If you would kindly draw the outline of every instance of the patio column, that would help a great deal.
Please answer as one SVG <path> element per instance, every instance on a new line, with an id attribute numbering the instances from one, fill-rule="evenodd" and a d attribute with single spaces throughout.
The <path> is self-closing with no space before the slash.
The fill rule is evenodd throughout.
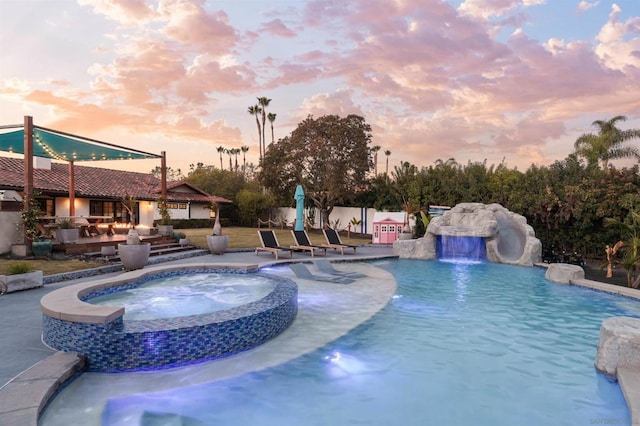
<path id="1" fill-rule="evenodd" d="M 26 206 L 27 200 L 33 196 L 33 151 L 33 120 L 31 116 L 25 116 L 24 119 L 24 192 L 25 196 L 24 201 Z"/>
<path id="2" fill-rule="evenodd" d="M 161 182 L 162 180 L 161 187 L 161 196 L 163 200 L 167 201 L 166 195 L 167 187 L 167 181 L 166 158 L 166 152 L 162 150 L 161 155 Z"/>
<path id="3" fill-rule="evenodd" d="M 75 185 L 74 166 L 74 162 L 69 160 L 69 204 L 70 202 L 69 209 L 69 216 L 71 217 L 75 216 Z"/>

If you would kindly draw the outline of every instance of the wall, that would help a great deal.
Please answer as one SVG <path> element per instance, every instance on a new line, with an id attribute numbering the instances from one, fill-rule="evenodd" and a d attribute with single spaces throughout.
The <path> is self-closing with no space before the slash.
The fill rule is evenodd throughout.
<path id="1" fill-rule="evenodd" d="M 351 226 L 351 231 L 361 233 L 372 234 L 373 230 L 373 217 L 377 210 L 370 208 L 348 207 L 335 207 L 329 217 L 331 227 L 334 228 L 335 220 L 339 220 L 337 228 L 340 231 L 346 230 L 348 225 L 354 217 L 363 222 L 355 227 Z M 287 220 L 287 225 L 292 226 L 296 216 L 296 208 L 279 208 L 276 213 Z M 323 225 L 320 221 L 320 211 L 314 208 L 315 216 L 315 220 L 312 229 L 322 229 Z M 308 210 L 305 210 L 305 215 L 308 216 Z"/>
<path id="2" fill-rule="evenodd" d="M 20 212 L 10 211 L 0 211 L 0 254 L 10 253 L 12 244 L 22 242 L 22 235 L 18 232 L 17 225 L 20 220 Z"/>

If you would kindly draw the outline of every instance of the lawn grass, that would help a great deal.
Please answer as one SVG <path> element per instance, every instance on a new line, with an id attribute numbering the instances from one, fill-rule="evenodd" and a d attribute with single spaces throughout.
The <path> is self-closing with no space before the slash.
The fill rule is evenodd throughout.
<path id="1" fill-rule="evenodd" d="M 229 235 L 228 249 L 254 248 L 261 245 L 257 231 L 257 228 L 237 227 L 227 227 L 223 229 L 223 235 Z M 208 228 L 202 229 L 185 229 L 173 230 L 176 232 L 183 232 L 189 239 L 192 244 L 202 248 L 207 248 L 206 236 L 211 235 L 212 231 Z M 294 244 L 293 238 L 290 229 L 274 229 L 278 242 L 283 246 L 288 246 Z M 351 239 L 345 235 L 341 235 L 342 242 L 346 244 L 364 244 L 371 243 L 371 235 L 351 234 Z M 308 230 L 310 241 L 315 244 L 322 244 L 327 243 L 321 230 Z"/>
<path id="2" fill-rule="evenodd" d="M 91 262 L 75 259 L 56 260 L 52 259 L 0 259 L 0 274 L 6 274 L 10 264 L 20 262 L 28 263 L 35 270 L 42 270 L 45 276 L 104 266 L 105 263 Z M 225 227 L 222 234 L 229 236 L 228 249 L 252 249 L 260 245 L 257 228 L 237 227 Z M 193 245 L 207 249 L 206 236 L 213 232 L 209 227 L 200 229 L 178 229 L 173 232 L 183 232 Z M 350 239 L 345 235 L 341 235 L 342 241 L 346 244 L 366 244 L 371 243 L 371 237 L 367 235 L 352 234 Z M 279 244 L 286 246 L 293 244 L 293 240 L 290 229 L 275 229 Z M 326 242 L 322 232 L 318 230 L 309 230 L 309 237 L 313 244 L 322 244 Z"/>

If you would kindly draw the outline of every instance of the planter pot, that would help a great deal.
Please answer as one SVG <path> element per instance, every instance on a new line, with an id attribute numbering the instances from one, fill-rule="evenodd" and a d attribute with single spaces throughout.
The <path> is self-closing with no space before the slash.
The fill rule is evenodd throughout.
<path id="1" fill-rule="evenodd" d="M 56 240 L 60 243 L 65 244 L 69 244 L 76 243 L 79 238 L 79 229 L 75 228 L 66 229 L 62 229 L 58 228 L 60 229 L 56 229 Z"/>
<path id="2" fill-rule="evenodd" d="M 142 269 L 147 264 L 150 253 L 150 243 L 143 243 L 139 244 L 118 244 L 118 253 L 125 269 L 128 270 Z"/>
<path id="3" fill-rule="evenodd" d="M 6 293 L 22 290 L 41 287 L 43 286 L 43 271 L 33 271 L 28 273 L 11 275 L 0 275 L 0 295 Z"/>
<path id="4" fill-rule="evenodd" d="M 38 257 L 42 257 L 49 256 L 52 251 L 52 245 L 51 241 L 47 240 L 45 241 L 36 241 L 32 242 L 32 251 L 34 256 Z"/>
<path id="5" fill-rule="evenodd" d="M 409 240 L 413 239 L 413 234 L 411 233 L 399 233 L 398 235 L 398 239 L 401 240 Z"/>
<path id="6" fill-rule="evenodd" d="M 209 249 L 212 254 L 222 254 L 226 251 L 228 243 L 228 235 L 207 235 L 207 244 Z"/>
<path id="7" fill-rule="evenodd" d="M 191 243 L 190 242 L 188 238 L 180 238 L 179 241 L 178 240 L 180 246 L 187 246 Z"/>
<path id="8" fill-rule="evenodd" d="M 158 225 L 158 231 L 160 235 L 165 236 L 172 236 L 173 234 L 173 226 L 171 225 Z"/>

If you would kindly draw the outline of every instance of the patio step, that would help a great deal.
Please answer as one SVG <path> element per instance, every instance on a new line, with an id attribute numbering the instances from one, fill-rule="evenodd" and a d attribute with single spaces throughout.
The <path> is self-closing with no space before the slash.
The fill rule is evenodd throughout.
<path id="1" fill-rule="evenodd" d="M 175 242 L 171 243 L 157 243 L 151 245 L 150 256 L 155 256 L 171 254 L 180 252 L 199 251 L 203 249 L 193 245 L 184 245 L 182 246 Z M 116 255 L 103 256 L 101 251 L 95 251 L 93 252 L 85 253 L 81 256 L 86 260 L 106 260 L 112 262 L 120 261 L 120 258 L 116 251 Z"/>

